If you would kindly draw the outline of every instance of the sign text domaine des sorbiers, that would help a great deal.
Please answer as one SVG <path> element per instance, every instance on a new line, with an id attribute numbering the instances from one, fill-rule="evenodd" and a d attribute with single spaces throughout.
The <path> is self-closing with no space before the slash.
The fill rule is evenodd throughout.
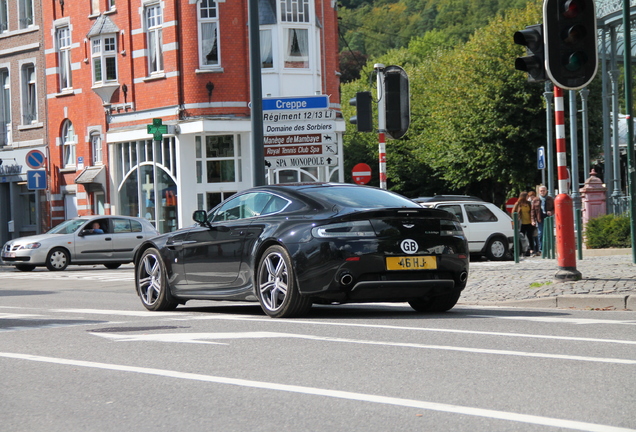
<path id="1" fill-rule="evenodd" d="M 327 94 L 316 96 L 269 98 L 263 98 L 264 144 L 264 150 L 265 162 L 268 168 L 327 166 L 337 165 L 338 161 L 336 156 L 337 152 L 335 112 L 329 109 L 329 102 Z"/>

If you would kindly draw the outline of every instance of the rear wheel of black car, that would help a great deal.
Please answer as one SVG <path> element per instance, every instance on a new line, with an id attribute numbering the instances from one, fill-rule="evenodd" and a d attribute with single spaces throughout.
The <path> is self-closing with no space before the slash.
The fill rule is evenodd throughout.
<path id="1" fill-rule="evenodd" d="M 276 245 L 267 249 L 261 257 L 258 268 L 256 281 L 257 285 L 256 290 L 259 301 L 264 312 L 272 318 L 284 318 L 302 315 L 308 312 L 312 304 L 310 299 L 302 296 L 298 289 L 293 269 L 289 255 L 283 247 Z"/>
<path id="2" fill-rule="evenodd" d="M 135 283 L 138 293 L 145 308 L 152 311 L 162 311 L 173 310 L 177 307 L 178 303 L 171 295 L 167 279 L 165 266 L 157 249 L 149 248 L 143 253 L 141 258 L 135 269 Z"/>
<path id="3" fill-rule="evenodd" d="M 450 310 L 455 306 L 459 299 L 461 292 L 460 290 L 453 290 L 455 291 L 433 297 L 420 299 L 409 301 L 409 305 L 415 310 L 419 312 L 444 312 Z"/>
<path id="4" fill-rule="evenodd" d="M 48 253 L 46 261 L 46 266 L 49 271 L 62 271 L 66 269 L 70 263 L 70 256 L 68 252 L 64 249 L 60 248 L 54 248 Z"/>
<path id="5" fill-rule="evenodd" d="M 503 238 L 495 237 L 488 242 L 485 252 L 486 256 L 489 260 L 498 261 L 507 259 L 508 253 L 508 244 Z"/>
<path id="6" fill-rule="evenodd" d="M 19 265 L 15 265 L 15 268 L 20 271 L 27 272 L 34 270 L 36 266 L 32 265 L 18 264 Z"/>
<path id="7" fill-rule="evenodd" d="M 108 269 L 116 269 L 120 267 L 122 265 L 119 263 L 111 263 L 107 264 L 104 264 L 104 266 Z"/>

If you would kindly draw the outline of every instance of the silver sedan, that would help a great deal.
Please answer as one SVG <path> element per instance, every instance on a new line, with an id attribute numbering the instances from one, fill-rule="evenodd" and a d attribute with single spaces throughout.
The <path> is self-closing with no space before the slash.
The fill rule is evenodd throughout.
<path id="1" fill-rule="evenodd" d="M 152 224 L 145 219 L 125 216 L 98 215 L 74 218 L 66 221 L 43 234 L 18 238 L 9 241 L 2 247 L 1 256 L 3 263 L 13 265 L 20 271 L 31 271 L 37 266 L 45 266 L 51 271 L 62 271 L 70 264 L 102 264 L 111 269 L 117 268 L 122 264 L 132 262 L 135 248 L 143 241 L 159 234 Z"/>

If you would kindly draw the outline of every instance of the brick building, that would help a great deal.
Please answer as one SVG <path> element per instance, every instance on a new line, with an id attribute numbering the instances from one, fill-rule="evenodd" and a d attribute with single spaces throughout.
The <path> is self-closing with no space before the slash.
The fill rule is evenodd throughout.
<path id="1" fill-rule="evenodd" d="M 233 193 L 252 186 L 249 54 L 247 0 L 215 2 L 211 0 L 134 1 L 96 0 L 81 2 L 48 1 L 42 4 L 46 63 L 46 97 L 48 109 L 49 179 L 51 225 L 80 214 L 122 214 L 149 218 L 163 233 L 191 223 L 192 210 L 210 208 Z M 320 0 L 259 0 L 263 97 L 268 98 L 329 96 L 329 105 L 318 115 L 330 118 L 331 133 L 323 138 L 335 144 L 332 155 L 341 154 L 344 122 L 339 114 L 339 83 L 337 57 L 337 19 L 335 2 Z M 292 163 L 284 158 L 278 167 L 268 161 L 267 182 L 343 179 L 341 160 L 334 156 L 327 165 L 318 158 L 297 159 Z M 160 141 L 155 141 L 146 128 L 157 118 L 170 127 Z M 300 124 L 297 118 L 284 124 L 295 127 Z M 292 140 L 310 139 L 309 133 Z"/>
<path id="2" fill-rule="evenodd" d="M 41 0 L 0 0 L 0 245 L 9 239 L 37 233 L 46 228 L 48 220 L 44 177 L 39 178 L 43 189 L 31 190 L 27 187 L 27 172 L 29 168 L 26 163 L 27 155 L 35 150 L 43 157 L 47 152 L 46 134 L 47 136 L 45 85 L 45 67 L 43 41 L 43 20 Z"/>

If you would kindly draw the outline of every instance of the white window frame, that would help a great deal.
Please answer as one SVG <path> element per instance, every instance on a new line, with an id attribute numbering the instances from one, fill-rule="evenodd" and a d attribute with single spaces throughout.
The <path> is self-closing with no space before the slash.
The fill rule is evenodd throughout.
<path id="1" fill-rule="evenodd" d="M 37 77 L 35 63 L 26 63 L 21 66 L 22 90 L 22 125 L 29 125 L 37 123 L 38 117 Z"/>
<path id="2" fill-rule="evenodd" d="M 63 164 L 64 168 L 72 168 L 76 166 L 76 153 L 77 135 L 75 132 L 73 124 L 70 120 L 66 119 L 63 124 L 61 140 L 63 148 Z"/>
<path id="3" fill-rule="evenodd" d="M 65 26 L 56 28 L 56 41 L 58 54 L 59 70 L 59 81 L 60 91 L 72 88 L 71 56 L 71 41 L 70 26 Z"/>
<path id="4" fill-rule="evenodd" d="M 147 39 L 147 46 L 148 68 L 149 75 L 155 74 L 163 72 L 163 37 L 162 33 L 163 23 L 163 13 L 161 5 L 157 3 L 146 5 L 144 11 L 144 21 L 146 29 Z"/>
<path id="5" fill-rule="evenodd" d="M 90 142 L 91 150 L 92 166 L 103 164 L 103 142 L 101 134 L 98 132 L 92 132 L 90 135 Z"/>
<path id="6" fill-rule="evenodd" d="M 310 56 L 311 50 L 310 33 L 309 28 L 295 27 L 284 27 L 284 40 L 283 45 L 284 53 L 283 64 L 286 69 L 309 69 L 311 66 Z M 300 53 L 293 52 L 293 41 L 289 38 L 294 38 Z M 302 52 L 303 45 L 306 51 L 305 53 Z M 305 39 L 303 44 L 302 36 L 305 35 Z"/>
<path id="7" fill-rule="evenodd" d="M 8 1 L 10 0 L 0 0 L 0 34 L 9 31 L 8 10 Z"/>
<path id="8" fill-rule="evenodd" d="M 311 0 L 280 0 L 279 3 L 281 22 L 296 23 L 310 23 L 311 15 Z"/>
<path id="9" fill-rule="evenodd" d="M 91 54 L 92 79 L 94 85 L 99 85 L 118 82 L 117 46 L 117 34 L 111 34 L 109 35 L 102 35 L 92 38 L 90 42 Z M 114 62 L 114 77 L 108 77 L 109 66 L 109 62 Z M 98 70 L 100 74 L 99 79 L 97 75 Z"/>
<path id="10" fill-rule="evenodd" d="M 33 0 L 18 0 L 19 18 L 19 29 L 25 29 L 29 27 L 34 26 L 34 5 Z"/>
<path id="11" fill-rule="evenodd" d="M 11 102 L 10 79 L 9 68 L 0 68 L 0 120 L 3 124 L 0 124 L 0 134 L 4 134 L 4 137 L 0 136 L 0 147 L 11 144 Z"/>
<path id="12" fill-rule="evenodd" d="M 198 30 L 199 40 L 199 63 L 201 69 L 206 69 L 219 68 L 221 64 L 220 33 L 219 28 L 220 24 L 219 15 L 218 3 L 212 0 L 199 0 L 197 4 Z M 216 45 L 216 62 L 207 60 L 207 56 L 208 46 L 204 46 L 204 38 L 209 32 L 208 28 L 212 28 L 214 35 L 214 42 L 212 47 L 208 47 L 211 49 Z"/>
<path id="13" fill-rule="evenodd" d="M 262 69 L 270 71 L 276 69 L 276 62 L 274 38 L 274 32 L 273 28 L 266 28 L 260 27 L 260 45 L 261 67 Z M 269 55 L 271 62 L 267 66 L 265 61 Z"/>

